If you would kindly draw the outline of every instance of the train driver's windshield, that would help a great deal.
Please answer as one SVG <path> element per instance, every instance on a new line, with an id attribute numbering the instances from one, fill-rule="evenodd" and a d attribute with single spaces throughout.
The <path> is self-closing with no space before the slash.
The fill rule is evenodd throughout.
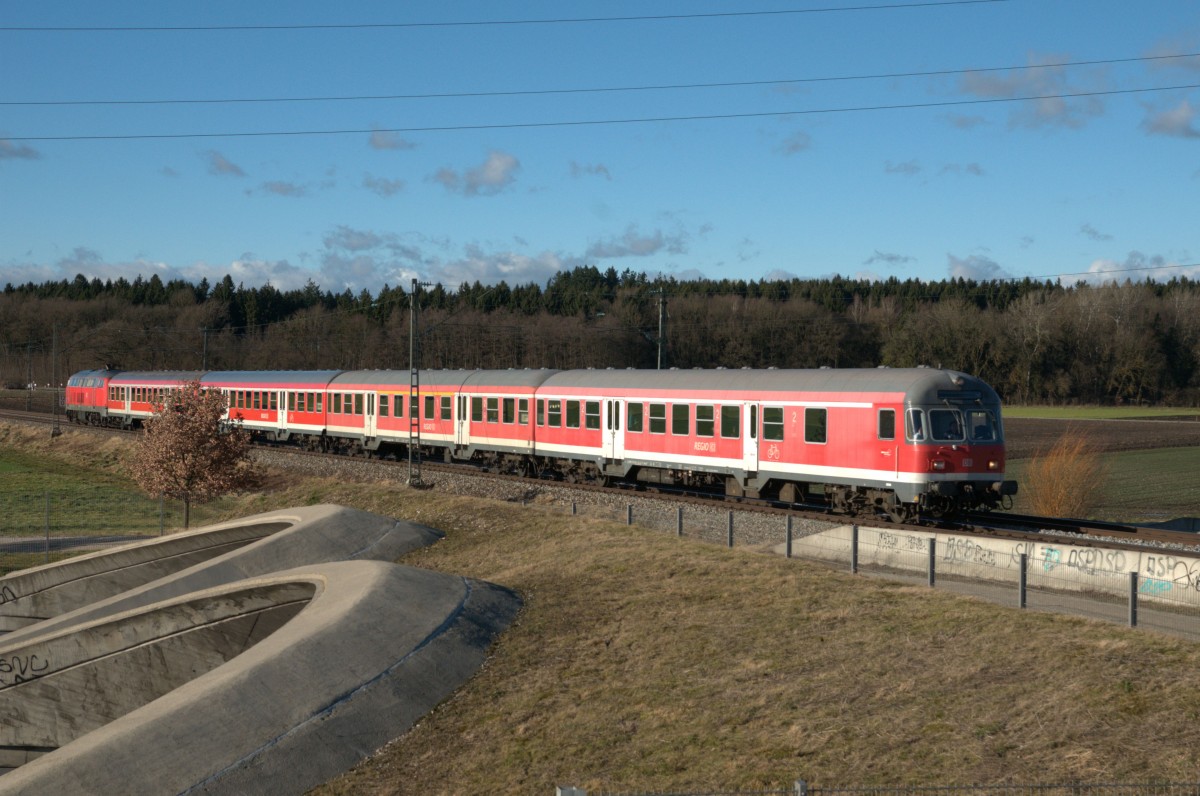
<path id="1" fill-rule="evenodd" d="M 971 442 L 989 442 L 998 441 L 1000 437 L 998 426 L 995 414 L 991 411 L 979 409 L 966 412 L 968 434 Z"/>
<path id="2" fill-rule="evenodd" d="M 928 412 L 931 439 L 940 442 L 954 442 L 963 440 L 962 419 L 960 412 L 955 409 L 932 409 Z"/>

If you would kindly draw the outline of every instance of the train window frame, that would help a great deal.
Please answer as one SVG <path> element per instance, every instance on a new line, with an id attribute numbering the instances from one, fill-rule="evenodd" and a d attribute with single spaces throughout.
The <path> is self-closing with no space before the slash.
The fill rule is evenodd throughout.
<path id="1" fill-rule="evenodd" d="M 674 436 L 688 436 L 691 432 L 691 428 L 690 417 L 691 419 L 690 405 L 686 404 L 673 404 L 671 408 L 671 434 Z"/>
<path id="2" fill-rule="evenodd" d="M 452 411 L 451 398 L 448 394 L 440 397 L 440 419 L 444 421 L 452 420 Z"/>
<path id="3" fill-rule="evenodd" d="M 499 399 L 496 397 L 488 397 L 486 400 L 486 423 L 499 423 Z"/>
<path id="4" fill-rule="evenodd" d="M 545 426 L 545 421 L 546 417 L 545 412 L 545 399 L 536 399 L 536 422 L 537 426 L 541 427 Z"/>
<path id="5" fill-rule="evenodd" d="M 601 426 L 600 415 L 600 401 L 586 401 L 584 404 L 585 428 L 593 430 L 599 430 Z"/>
<path id="6" fill-rule="evenodd" d="M 502 422 L 506 424 L 513 424 L 515 421 L 515 399 L 510 397 L 502 398 Z"/>
<path id="7" fill-rule="evenodd" d="M 293 391 L 287 392 L 288 400 L 287 408 L 289 412 L 297 411 L 297 393 Z"/>
<path id="8" fill-rule="evenodd" d="M 980 408 L 964 410 L 965 428 L 968 432 L 968 441 L 975 443 L 984 442 L 989 443 L 998 441 L 1000 437 L 1000 430 L 998 421 L 993 410 Z M 980 429 L 986 430 L 986 435 L 981 435 L 976 432 Z"/>
<path id="9" fill-rule="evenodd" d="M 355 393 L 353 399 L 354 415 L 363 415 L 363 395 L 360 393 Z"/>
<path id="10" fill-rule="evenodd" d="M 809 444 L 828 444 L 828 409 L 824 407 L 806 407 L 804 411 L 805 427 L 805 442 Z"/>
<path id="11" fill-rule="evenodd" d="M 711 438 L 715 436 L 715 430 L 714 405 L 696 405 L 696 436 Z"/>
<path id="12" fill-rule="evenodd" d="M 380 394 L 378 399 L 379 415 L 381 417 L 389 417 L 390 407 L 390 398 L 388 394 Z"/>
<path id="13" fill-rule="evenodd" d="M 643 429 L 644 403 L 640 402 L 631 402 L 626 405 L 626 431 L 632 433 L 641 433 Z"/>
<path id="14" fill-rule="evenodd" d="M 316 403 L 316 407 L 315 411 L 318 413 L 323 413 L 323 401 L 324 393 L 318 391 L 315 395 Z M 312 398 L 314 394 L 310 392 L 310 407 L 312 404 Z"/>
<path id="15" fill-rule="evenodd" d="M 723 405 L 720 412 L 721 420 L 721 437 L 727 439 L 736 439 L 740 438 L 741 425 L 741 414 L 739 405 Z"/>
<path id="16" fill-rule="evenodd" d="M 277 391 L 273 390 L 269 392 L 269 398 L 270 410 L 278 411 L 278 405 L 278 395 Z"/>
<path id="17" fill-rule="evenodd" d="M 431 395 L 426 395 L 424 398 L 424 403 L 422 417 L 428 420 L 435 418 L 436 412 L 435 396 Z"/>
<path id="18" fill-rule="evenodd" d="M 333 393 L 332 398 L 331 413 L 336 414 L 341 414 L 341 408 L 342 398 L 341 393 Z"/>
<path id="19" fill-rule="evenodd" d="M 482 396 L 471 396 L 471 418 L 472 422 L 482 423 L 484 419 L 483 399 Z"/>
<path id="20" fill-rule="evenodd" d="M 780 406 L 762 406 L 762 440 L 771 441 L 779 442 L 784 441 L 784 408 Z"/>
<path id="21" fill-rule="evenodd" d="M 263 393 L 260 391 L 254 391 L 252 395 L 252 409 L 258 410 L 263 409 Z"/>
<path id="22" fill-rule="evenodd" d="M 950 443 L 961 442 L 965 441 L 965 431 L 961 414 L 957 408 L 937 408 L 929 410 L 929 438 L 935 442 L 946 442 Z"/>
<path id="23" fill-rule="evenodd" d="M 877 414 L 877 436 L 880 441 L 891 441 L 895 439 L 896 419 L 894 409 L 886 408 L 880 408 Z"/>
<path id="24" fill-rule="evenodd" d="M 404 418 L 404 396 L 401 394 L 393 394 L 392 407 L 392 416 L 395 418 Z"/>
<path id="25" fill-rule="evenodd" d="M 566 407 L 565 427 L 576 429 L 580 428 L 581 422 L 580 401 L 576 400 L 567 400 Z"/>
<path id="26" fill-rule="evenodd" d="M 547 425 L 554 428 L 560 428 L 562 424 L 562 399 L 549 399 L 547 402 Z"/>
<path id="27" fill-rule="evenodd" d="M 518 398 L 517 421 L 518 425 L 529 425 L 529 398 Z"/>
<path id="28" fill-rule="evenodd" d="M 649 406 L 649 430 L 651 434 L 666 434 L 666 403 L 651 403 Z"/>

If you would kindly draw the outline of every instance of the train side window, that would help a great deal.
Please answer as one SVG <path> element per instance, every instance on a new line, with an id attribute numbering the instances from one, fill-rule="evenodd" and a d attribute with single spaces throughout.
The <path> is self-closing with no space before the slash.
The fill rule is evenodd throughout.
<path id="1" fill-rule="evenodd" d="M 296 411 L 297 399 L 297 393 L 289 391 L 287 394 L 287 409 L 290 411 Z"/>
<path id="2" fill-rule="evenodd" d="M 919 442 L 925 440 L 924 421 L 923 411 L 919 409 L 909 409 L 906 415 L 906 437 L 909 442 Z"/>
<path id="3" fill-rule="evenodd" d="M 600 402 L 596 401 L 585 402 L 585 425 L 587 429 L 592 429 L 596 430 L 600 429 Z"/>
<path id="4" fill-rule="evenodd" d="M 714 408 L 710 405 L 698 405 L 696 408 L 696 435 L 702 437 L 714 437 Z"/>
<path id="5" fill-rule="evenodd" d="M 758 405 L 752 405 L 750 409 L 750 439 L 758 439 Z"/>
<path id="6" fill-rule="evenodd" d="M 359 415 L 363 414 L 363 394 L 355 394 L 353 398 L 354 406 L 354 414 Z"/>
<path id="7" fill-rule="evenodd" d="M 721 406 L 721 436 L 724 438 L 731 438 L 735 439 L 740 437 L 740 406 Z"/>
<path id="8" fill-rule="evenodd" d="M 419 414 L 419 398 L 410 395 L 409 406 L 410 419 L 416 419 Z"/>
<path id="9" fill-rule="evenodd" d="M 827 409 L 810 407 L 805 409 L 805 442 L 823 444 L 827 442 Z"/>
<path id="10" fill-rule="evenodd" d="M 966 415 L 966 422 L 971 441 L 978 442 L 990 442 L 999 439 L 999 434 L 995 416 L 990 410 L 967 410 Z"/>
<path id="11" fill-rule="evenodd" d="M 509 424 L 513 424 L 515 417 L 515 399 L 511 398 L 504 398 L 502 405 L 502 418 L 504 423 Z"/>
<path id="12" fill-rule="evenodd" d="M 442 396 L 440 402 L 440 420 L 452 420 L 451 401 L 450 396 Z"/>
<path id="13" fill-rule="evenodd" d="M 651 403 L 649 411 L 649 429 L 652 434 L 666 434 L 666 405 Z"/>
<path id="14" fill-rule="evenodd" d="M 497 398 L 491 397 L 487 399 L 487 412 L 486 419 L 488 423 L 499 423 L 499 399 Z"/>
<path id="15" fill-rule="evenodd" d="M 545 426 L 545 403 L 544 399 L 537 399 L 536 404 L 536 421 L 538 426 Z"/>
<path id="16" fill-rule="evenodd" d="M 435 419 L 435 396 L 425 396 L 424 401 L 424 408 L 422 417 L 426 419 Z"/>
<path id="17" fill-rule="evenodd" d="M 878 439 L 883 440 L 895 440 L 895 409 L 880 409 L 878 412 Z"/>
<path id="18" fill-rule="evenodd" d="M 529 399 L 523 398 L 518 400 L 518 416 L 517 421 L 519 425 L 529 425 Z"/>
<path id="19" fill-rule="evenodd" d="M 315 396 L 316 400 L 315 407 L 315 411 L 319 413 L 323 411 L 323 401 L 324 393 L 316 393 Z M 310 412 L 313 405 L 313 393 L 309 393 L 309 400 Z"/>
<path id="20" fill-rule="evenodd" d="M 566 401 L 566 428 L 580 428 L 580 402 L 576 400 Z"/>
<path id="21" fill-rule="evenodd" d="M 762 412 L 762 436 L 763 440 L 778 441 L 784 440 L 784 411 L 782 407 L 763 407 Z"/>
<path id="22" fill-rule="evenodd" d="M 341 408 L 342 398 L 341 393 L 334 393 L 332 396 L 332 405 L 331 412 L 335 414 L 340 414 L 342 410 Z"/>
<path id="23" fill-rule="evenodd" d="M 690 407 L 685 404 L 676 404 L 672 406 L 672 435 L 688 435 L 690 432 Z"/>
<path id="24" fill-rule="evenodd" d="M 278 393 L 275 391 L 271 391 L 269 394 L 270 410 L 278 410 Z"/>
<path id="25" fill-rule="evenodd" d="M 384 394 L 379 395 L 379 417 L 388 417 L 390 409 L 389 405 L 390 401 L 389 395 Z"/>
<path id="26" fill-rule="evenodd" d="M 627 404 L 627 431 L 634 433 L 639 433 L 643 431 L 643 417 L 644 405 L 639 402 Z"/>
<path id="27" fill-rule="evenodd" d="M 547 409 L 548 411 L 548 425 L 552 427 L 561 427 L 561 400 L 549 400 Z"/>
<path id="28" fill-rule="evenodd" d="M 471 396 L 471 420 L 474 422 L 483 422 L 483 399 L 479 396 Z"/>
<path id="29" fill-rule="evenodd" d="M 296 411 L 301 412 L 306 412 L 308 404 L 306 401 L 306 394 L 303 392 L 289 394 L 294 400 L 291 408 Z"/>

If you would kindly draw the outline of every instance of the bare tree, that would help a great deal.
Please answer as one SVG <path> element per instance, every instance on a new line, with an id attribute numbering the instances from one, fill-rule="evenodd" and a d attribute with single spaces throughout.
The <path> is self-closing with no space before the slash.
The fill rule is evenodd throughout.
<path id="1" fill-rule="evenodd" d="M 162 406 L 152 419 L 148 420 L 137 444 L 131 474 L 138 486 L 152 496 L 161 495 L 182 501 L 184 505 L 184 528 L 189 527 L 191 503 L 202 503 L 234 490 L 254 486 L 259 480 L 249 458 L 249 434 L 238 426 L 223 426 L 222 419 L 225 409 L 225 399 L 222 393 L 203 389 L 198 381 L 189 381 L 167 395 Z"/>

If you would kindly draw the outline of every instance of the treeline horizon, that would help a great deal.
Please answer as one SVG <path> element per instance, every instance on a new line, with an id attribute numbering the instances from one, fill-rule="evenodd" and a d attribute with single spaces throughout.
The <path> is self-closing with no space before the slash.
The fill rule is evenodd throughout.
<path id="1" fill-rule="evenodd" d="M 1200 282 L 1187 279 L 1068 286 L 1046 280 L 857 280 L 844 278 L 773 280 L 687 280 L 585 266 L 555 274 L 545 285 L 465 284 L 453 290 L 439 285 L 418 290 L 417 334 L 422 368 L 655 368 L 660 358 L 660 306 L 665 306 L 662 366 L 685 368 L 943 367 L 979 375 L 994 386 L 1007 403 L 1200 405 Z M 401 287 L 334 293 L 311 282 L 295 290 L 237 285 L 228 274 L 215 284 L 143 277 L 102 281 L 78 275 L 75 279 L 6 286 L 0 296 L 0 382 L 9 387 L 64 382 L 71 373 L 108 365 L 130 370 L 406 369 L 410 366 L 410 295 Z"/>

